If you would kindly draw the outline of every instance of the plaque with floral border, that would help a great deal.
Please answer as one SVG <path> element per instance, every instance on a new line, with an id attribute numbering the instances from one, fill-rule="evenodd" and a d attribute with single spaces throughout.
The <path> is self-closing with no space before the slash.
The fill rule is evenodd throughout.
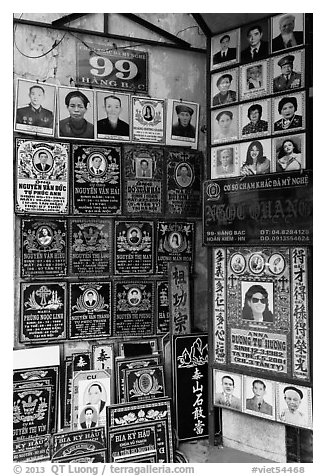
<path id="1" fill-rule="evenodd" d="M 148 143 L 165 144 L 165 103 L 164 99 L 149 98 L 147 97 L 131 96 L 132 106 L 132 141 L 140 143 L 144 142 Z"/>
<path id="2" fill-rule="evenodd" d="M 77 431 L 61 432 L 53 435 L 53 442 L 52 461 L 63 458 L 79 456 L 87 453 L 106 449 L 106 442 L 105 438 L 104 427 L 98 427 L 96 428 L 79 430 Z"/>
<path id="3" fill-rule="evenodd" d="M 156 425 L 147 423 L 147 424 L 128 425 L 123 428 L 108 428 L 107 434 L 108 460 L 111 462 L 116 462 L 118 458 L 122 457 L 131 456 L 131 455 L 136 456 L 152 454 L 157 451 L 156 432 Z"/>
<path id="4" fill-rule="evenodd" d="M 165 388 L 164 371 L 163 366 L 149 366 L 144 368 L 130 369 L 124 370 L 124 394 L 127 402 L 131 402 L 157 398 L 165 396 Z"/>

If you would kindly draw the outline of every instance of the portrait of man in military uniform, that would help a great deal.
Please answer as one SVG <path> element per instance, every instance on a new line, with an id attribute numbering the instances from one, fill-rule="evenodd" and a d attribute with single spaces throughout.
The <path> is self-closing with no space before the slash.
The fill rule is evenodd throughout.
<path id="1" fill-rule="evenodd" d="M 296 58 L 294 54 L 284 56 L 277 60 L 277 64 L 280 69 L 280 74 L 273 79 L 273 92 L 279 92 L 296 89 L 302 87 L 302 77 L 301 72 L 294 71 L 294 62 Z M 275 65 L 274 63 L 274 73 L 275 71 Z"/>
<path id="2" fill-rule="evenodd" d="M 55 88 L 50 85 L 40 84 L 32 81 L 18 80 L 17 87 L 17 106 L 15 122 L 15 129 L 18 131 L 35 132 L 46 135 L 54 135 L 54 115 L 53 111 L 55 110 Z"/>

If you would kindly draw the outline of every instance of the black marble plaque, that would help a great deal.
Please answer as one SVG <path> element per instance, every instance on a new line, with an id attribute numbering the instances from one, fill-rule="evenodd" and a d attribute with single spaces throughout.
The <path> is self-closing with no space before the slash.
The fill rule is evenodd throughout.
<path id="1" fill-rule="evenodd" d="M 69 337 L 72 339 L 87 339 L 110 336 L 111 334 L 111 282 L 89 282 L 87 283 L 70 283 L 69 327 Z"/>
<path id="2" fill-rule="evenodd" d="M 115 275 L 153 274 L 154 262 L 153 258 L 154 252 L 154 227 L 153 222 L 137 222 L 115 221 Z"/>
<path id="3" fill-rule="evenodd" d="M 132 455 L 138 455 L 156 452 L 157 448 L 156 441 L 156 425 L 148 423 L 147 424 L 129 425 L 125 428 L 120 428 L 108 429 L 107 437 L 108 441 L 108 459 L 112 462 L 116 460 L 117 458 Z"/>
<path id="4" fill-rule="evenodd" d="M 53 435 L 53 448 L 52 461 L 62 458 L 82 455 L 82 454 L 101 450 L 105 450 L 106 446 L 105 440 L 104 427 L 96 427 L 98 428 L 85 429 L 77 431 L 64 432 L 58 433 Z"/>
<path id="5" fill-rule="evenodd" d="M 128 369 L 124 370 L 124 394 L 127 402 L 132 402 L 163 397 L 165 394 L 165 383 L 163 366 L 149 366 L 144 368 Z"/>
<path id="6" fill-rule="evenodd" d="M 73 178 L 74 182 L 73 191 L 73 214 L 90 214 L 113 215 L 121 214 L 121 148 L 113 146 L 105 146 L 83 145 L 73 145 Z"/>
<path id="7" fill-rule="evenodd" d="M 113 336 L 141 336 L 152 335 L 154 332 L 154 282 L 137 281 L 133 282 L 129 281 L 115 282 L 113 295 L 114 305 Z"/>
<path id="8" fill-rule="evenodd" d="M 67 463 L 67 462 L 76 464 L 83 463 L 93 464 L 100 463 L 105 463 L 106 461 L 106 451 L 104 450 L 98 450 L 100 451 L 89 452 L 91 451 L 86 452 L 83 454 L 77 454 L 64 457 L 65 458 L 53 459 L 52 461 L 60 463 Z"/>
<path id="9" fill-rule="evenodd" d="M 166 216 L 180 218 L 189 217 L 201 217 L 201 193 L 200 189 L 201 179 L 201 163 L 203 159 L 201 153 L 188 150 L 169 150 L 167 160 L 167 203 Z"/>
<path id="10" fill-rule="evenodd" d="M 107 275 L 111 273 L 112 251 L 112 237 L 111 222 L 107 220 L 102 220 L 101 219 L 71 219 L 69 225 L 69 274 L 79 276 L 102 275 Z"/>
<path id="11" fill-rule="evenodd" d="M 72 356 L 67 356 L 64 361 L 63 374 L 63 392 L 65 405 L 61 412 L 62 427 L 70 427 L 71 421 L 71 411 L 72 395 L 71 397 L 72 387 L 73 367 Z"/>
<path id="12" fill-rule="evenodd" d="M 169 289 L 167 281 L 158 281 L 156 284 L 157 311 L 156 334 L 165 334 L 169 332 L 170 326 L 170 322 L 169 299 Z"/>
<path id="13" fill-rule="evenodd" d="M 58 282 L 50 282 L 46 283 L 21 283 L 21 323 L 20 342 L 29 342 L 48 341 L 62 339 L 66 338 L 66 313 L 65 309 L 66 299 L 66 284 Z"/>
<path id="14" fill-rule="evenodd" d="M 140 147 L 132 146 L 126 146 L 124 149 L 124 168 L 125 190 L 125 196 L 124 211 L 126 215 L 131 214 L 134 216 L 138 214 L 145 215 L 143 214 L 159 215 L 163 214 L 163 150 L 152 147 L 144 146 Z"/>
<path id="15" fill-rule="evenodd" d="M 195 224 L 192 222 L 157 222 L 157 253 L 156 272 L 160 274 L 167 274 L 167 263 L 174 261 L 185 261 L 190 263 L 190 272 L 193 268 L 193 250 L 195 243 L 194 236 L 195 238 Z"/>
<path id="16" fill-rule="evenodd" d="M 74 353 L 72 354 L 73 368 L 73 372 L 76 372 L 86 370 L 90 370 L 92 369 L 91 358 L 91 352 L 80 352 L 78 353 Z"/>
<path id="17" fill-rule="evenodd" d="M 22 252 L 21 261 L 21 271 L 22 277 L 37 276 L 47 276 L 51 275 L 55 276 L 66 275 L 67 269 L 67 226 L 65 220 L 54 220 L 50 218 L 48 219 L 22 219 L 21 226 L 21 248 Z"/>
<path id="18" fill-rule="evenodd" d="M 13 442 L 13 462 L 27 462 L 50 461 L 50 443 L 51 435 L 46 435 L 44 436 L 40 436 L 23 440 L 17 440 Z"/>

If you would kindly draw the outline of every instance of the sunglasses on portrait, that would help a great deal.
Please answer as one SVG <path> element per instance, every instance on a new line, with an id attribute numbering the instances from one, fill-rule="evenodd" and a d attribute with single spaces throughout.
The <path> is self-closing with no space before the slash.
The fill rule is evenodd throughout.
<path id="1" fill-rule="evenodd" d="M 267 298 L 257 298 L 253 297 L 252 300 L 253 303 L 258 303 L 260 301 L 262 304 L 266 304 L 267 302 Z"/>

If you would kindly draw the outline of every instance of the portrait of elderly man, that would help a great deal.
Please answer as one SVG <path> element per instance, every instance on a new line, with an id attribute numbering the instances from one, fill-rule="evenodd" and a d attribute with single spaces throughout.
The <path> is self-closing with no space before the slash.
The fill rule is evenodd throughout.
<path id="1" fill-rule="evenodd" d="M 104 98 L 104 106 L 105 112 L 107 117 L 98 121 L 97 122 L 97 134 L 104 135 L 129 136 L 129 124 L 128 124 L 120 118 L 122 107 L 121 100 L 119 96 L 109 95 Z"/>
<path id="2" fill-rule="evenodd" d="M 219 159 L 220 164 L 216 166 L 216 174 L 221 175 L 223 175 L 233 173 L 234 169 L 233 158 L 233 149 L 231 148 L 226 148 L 222 150 L 221 150 L 220 154 Z"/>
<path id="3" fill-rule="evenodd" d="M 303 31 L 295 31 L 295 23 L 296 19 L 294 15 L 290 14 L 286 14 L 279 19 L 279 27 L 280 33 L 277 37 L 272 40 L 272 52 L 275 52 L 292 47 L 303 44 Z"/>
<path id="4" fill-rule="evenodd" d="M 295 72 L 293 69 L 293 64 L 295 59 L 295 55 L 286 55 L 280 59 L 277 63 L 281 70 L 281 74 L 273 79 L 273 92 L 279 92 L 299 88 L 301 87 L 301 73 Z"/>
<path id="5" fill-rule="evenodd" d="M 229 47 L 231 38 L 229 34 L 226 34 L 221 37 L 220 42 L 220 51 L 219 51 L 213 55 L 213 65 L 218 64 L 236 59 L 236 48 Z"/>
<path id="6" fill-rule="evenodd" d="M 302 426 L 305 422 L 306 418 L 304 414 L 299 410 L 299 408 L 303 399 L 303 392 L 299 389 L 293 386 L 288 386 L 283 389 L 284 398 L 287 408 L 281 411 L 280 416 L 280 420 L 284 422 L 289 424 Z"/>
<path id="7" fill-rule="evenodd" d="M 213 98 L 213 106 L 226 104 L 231 103 L 236 101 L 236 95 L 237 97 L 236 91 L 230 89 L 233 79 L 232 75 L 227 73 L 228 74 L 222 74 L 217 80 L 216 84 L 218 92 Z"/>
<path id="8" fill-rule="evenodd" d="M 268 131 L 268 122 L 261 119 L 262 115 L 262 106 L 259 104 L 252 104 L 248 109 L 247 115 L 250 121 L 250 122 L 243 127 L 242 131 L 242 135 L 255 134 Z"/>
<path id="9" fill-rule="evenodd" d="M 196 134 L 196 128 L 191 124 L 191 120 L 194 113 L 194 109 L 186 105 L 180 104 L 175 108 L 178 119 L 177 123 L 173 124 L 172 129 L 172 136 L 186 137 L 191 138 L 195 138 Z"/>
<path id="10" fill-rule="evenodd" d="M 228 407 L 237 410 L 241 410 L 241 400 L 232 393 L 234 393 L 235 383 L 233 378 L 228 375 L 222 376 L 222 391 L 216 394 L 214 402 L 216 405 L 220 405 Z"/>

